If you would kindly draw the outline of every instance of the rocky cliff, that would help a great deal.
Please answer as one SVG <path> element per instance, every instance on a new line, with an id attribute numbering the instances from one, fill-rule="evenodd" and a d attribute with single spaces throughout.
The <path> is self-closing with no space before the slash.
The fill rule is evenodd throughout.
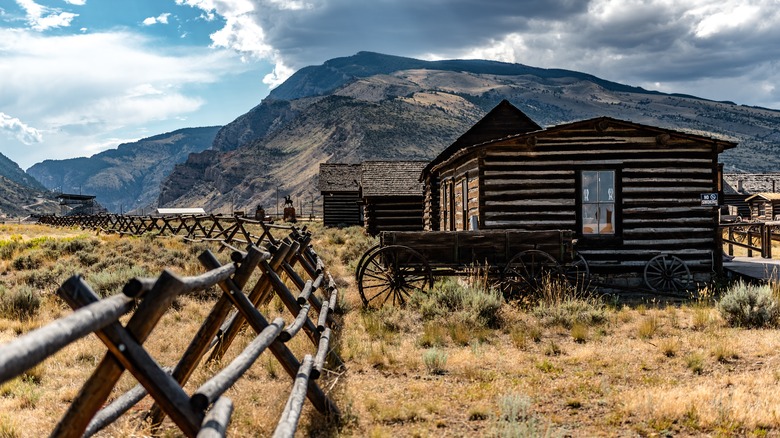
<path id="1" fill-rule="evenodd" d="M 210 210 L 251 209 L 258 205 L 274 207 L 277 192 L 306 200 L 316 195 L 317 164 L 323 161 L 356 163 L 368 159 L 431 159 L 470 127 L 502 99 L 507 99 L 543 127 L 603 115 L 653 125 L 731 139 L 739 142 L 740 146 L 722 157 L 729 171 L 767 171 L 780 169 L 780 154 L 773 153 L 780 138 L 780 111 L 707 100 L 685 95 L 670 95 L 607 81 L 583 73 L 480 60 L 426 61 L 362 52 L 354 56 L 331 60 L 321 65 L 301 69 L 249 112 L 221 129 L 210 152 L 192 155 L 164 181 L 160 196 L 160 203 L 167 206 L 204 206 Z"/>

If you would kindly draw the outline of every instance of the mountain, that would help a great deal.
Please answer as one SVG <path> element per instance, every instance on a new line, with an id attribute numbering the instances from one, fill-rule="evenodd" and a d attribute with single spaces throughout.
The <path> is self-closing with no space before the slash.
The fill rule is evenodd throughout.
<path id="1" fill-rule="evenodd" d="M 0 153 L 0 216 L 28 216 L 32 214 L 43 214 L 56 212 L 58 207 L 53 195 L 46 190 L 40 183 L 26 173 L 14 162 Z"/>
<path id="2" fill-rule="evenodd" d="M 27 172 L 48 188 L 67 193 L 79 193 L 95 195 L 98 202 L 113 212 L 128 211 L 157 205 L 156 201 L 159 193 L 160 183 L 170 172 L 177 163 L 185 162 L 189 154 L 200 152 L 210 147 L 220 127 L 204 127 L 200 128 L 187 128 L 143 139 L 133 143 L 120 144 L 117 149 L 108 150 L 89 157 L 76 158 L 63 160 L 47 160 L 32 166 Z"/>
<path id="3" fill-rule="evenodd" d="M 543 127 L 600 116 L 606 116 L 738 141 L 739 147 L 721 156 L 728 171 L 762 172 L 780 170 L 780 154 L 775 153 L 780 137 L 780 111 L 718 102 L 681 94 L 667 94 L 607 81 L 584 73 L 481 60 L 425 61 L 362 51 L 353 56 L 330 60 L 321 65 L 303 68 L 270 93 L 259 105 L 220 129 L 210 150 L 191 155 L 185 163 L 178 164 L 162 184 L 159 203 L 166 206 L 202 206 L 213 212 L 235 208 L 251 210 L 258 205 L 273 209 L 277 199 L 289 194 L 299 201 L 317 198 L 316 180 L 319 162 L 358 162 L 373 159 L 432 159 L 503 99 L 510 101 Z"/>

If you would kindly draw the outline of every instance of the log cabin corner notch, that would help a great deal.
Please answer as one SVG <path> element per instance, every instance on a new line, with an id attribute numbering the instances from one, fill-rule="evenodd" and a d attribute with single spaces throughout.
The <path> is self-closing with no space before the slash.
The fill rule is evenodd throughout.
<path id="1" fill-rule="evenodd" d="M 427 165 L 420 177 L 424 185 L 426 230 L 463 230 L 475 223 L 479 229 L 573 230 L 578 239 L 577 249 L 588 262 L 597 281 L 612 283 L 616 286 L 642 287 L 642 270 L 655 255 L 669 254 L 681 258 L 690 269 L 695 281 L 707 282 L 720 270 L 721 248 L 718 232 L 718 214 L 715 208 L 701 206 L 701 193 L 719 193 L 718 155 L 725 150 L 735 147 L 737 143 L 606 117 L 601 117 L 545 128 L 529 129 L 530 123 L 520 124 L 513 129 L 509 125 L 492 133 L 487 129 L 497 107 L 467 133 L 474 143 L 463 136 Z M 503 101 L 502 114 L 512 114 Z"/>

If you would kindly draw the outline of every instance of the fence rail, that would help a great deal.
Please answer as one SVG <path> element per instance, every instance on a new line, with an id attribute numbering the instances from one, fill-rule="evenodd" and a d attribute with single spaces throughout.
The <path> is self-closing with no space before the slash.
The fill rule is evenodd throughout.
<path id="1" fill-rule="evenodd" d="M 204 251 L 198 259 L 207 271 L 198 276 L 180 277 L 165 269 L 158 278 L 135 278 L 126 283 L 121 294 L 100 299 L 81 276 L 72 276 L 56 292 L 73 309 L 73 313 L 0 346 L 0 383 L 15 378 L 78 339 L 93 333 L 106 345 L 107 352 L 50 435 L 57 437 L 91 436 L 115 421 L 149 394 L 155 403 L 147 414 L 153 425 L 159 425 L 167 415 L 186 436 L 224 436 L 233 410 L 233 403 L 224 395 L 265 351 L 270 351 L 295 383 L 274 437 L 294 436 L 305 398 L 322 414 L 336 418 L 340 416 L 339 409 L 317 384 L 328 357 L 333 367 L 344 365 L 331 348 L 332 313 L 339 295 L 335 283 L 310 245 L 311 233 L 292 227 L 288 236 L 279 241 L 268 235 L 267 251 L 250 243 L 245 251 L 234 250 L 231 255 L 232 263 L 222 265 L 211 251 Z M 223 292 L 175 366 L 169 369 L 158 364 L 143 344 L 177 296 L 205 289 L 217 285 Z M 189 395 L 182 388 L 210 350 L 208 361 L 222 358 L 243 325 L 249 325 L 256 337 L 232 362 Z M 293 317 L 288 325 L 281 317 L 269 322 L 259 310 L 260 305 L 269 301 L 275 295 L 279 297 Z M 300 360 L 285 346 L 302 329 L 312 342 L 313 352 Z M 114 387 L 124 371 L 128 371 L 140 384 L 104 407 Z M 247 283 L 258 268 L 260 273 L 250 290 Z M 298 291 L 294 294 L 282 279 L 285 275 Z M 130 313 L 129 321 L 123 326 L 118 318 Z M 308 314 L 313 311 L 318 313 L 316 324 Z M 305 280 L 296 270 L 296 265 L 309 279 Z"/>
<path id="2" fill-rule="evenodd" d="M 107 214 L 99 215 L 49 216 L 43 216 L 39 218 L 39 223 L 53 226 L 70 227 L 76 226 L 87 229 L 91 229 L 107 233 L 116 233 L 122 235 L 150 235 L 154 236 L 169 235 L 177 235 L 189 240 L 200 241 L 219 241 L 242 246 L 250 244 L 260 245 L 264 239 L 275 245 L 279 244 L 273 237 L 271 230 L 276 229 L 291 229 L 290 225 L 280 225 L 239 216 L 203 215 L 142 216 Z"/>
<path id="3" fill-rule="evenodd" d="M 743 222 L 719 225 L 723 236 L 723 242 L 727 249 L 728 255 L 734 255 L 734 246 L 747 249 L 747 257 L 752 257 L 754 252 L 759 253 L 762 258 L 772 258 L 772 241 L 780 241 L 780 221 L 773 221 L 771 222 Z"/>

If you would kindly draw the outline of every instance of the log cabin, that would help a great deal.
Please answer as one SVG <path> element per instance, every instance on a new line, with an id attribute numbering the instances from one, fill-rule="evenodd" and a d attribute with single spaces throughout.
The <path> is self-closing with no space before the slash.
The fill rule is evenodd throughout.
<path id="1" fill-rule="evenodd" d="M 746 220 L 751 217 L 751 212 L 747 200 L 751 196 L 761 193 L 780 193 L 780 173 L 723 173 L 723 204 L 736 207 L 736 212 L 741 218 Z"/>
<path id="2" fill-rule="evenodd" d="M 748 204 L 750 213 L 749 218 L 753 221 L 771 221 L 780 219 L 780 193 L 758 193 L 748 197 L 745 201 Z"/>
<path id="3" fill-rule="evenodd" d="M 361 166 L 361 187 L 366 229 L 369 234 L 376 235 L 382 231 L 423 231 L 423 188 L 419 178 L 421 172 L 427 163 L 426 161 L 364 161 Z"/>
<path id="4" fill-rule="evenodd" d="M 323 201 L 323 222 L 326 227 L 342 227 L 356 225 L 363 225 L 363 218 L 361 206 L 360 186 L 361 176 L 361 164 L 321 163 L 319 167 L 319 187 Z"/>
<path id="5" fill-rule="evenodd" d="M 717 207 L 702 205 L 703 194 L 718 193 L 720 181 L 718 154 L 737 145 L 732 142 L 606 117 L 600 117 L 542 129 L 505 101 L 427 165 L 421 174 L 425 194 L 424 221 L 426 230 L 503 229 L 541 230 L 573 230 L 577 239 L 577 250 L 588 262 L 594 280 L 602 289 L 629 290 L 646 287 L 644 270 L 654 260 L 667 260 L 655 256 L 673 256 L 685 263 L 694 282 L 708 283 L 721 268 L 722 247 L 719 233 Z M 515 127 L 500 121 L 511 117 L 519 121 Z"/>

